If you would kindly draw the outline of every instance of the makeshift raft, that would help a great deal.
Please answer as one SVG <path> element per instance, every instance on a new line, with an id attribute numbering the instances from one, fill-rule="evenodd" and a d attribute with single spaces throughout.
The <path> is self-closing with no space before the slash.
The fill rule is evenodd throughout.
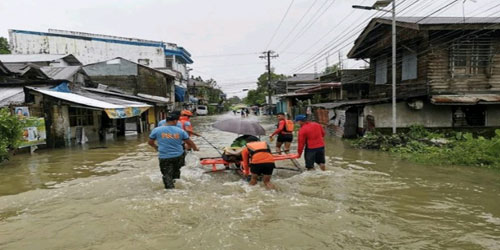
<path id="1" fill-rule="evenodd" d="M 200 161 L 201 165 L 208 166 L 206 165 L 212 166 L 212 171 L 214 172 L 218 171 L 216 165 L 223 165 L 227 166 L 235 162 L 228 162 L 221 158 L 205 158 Z M 275 161 L 289 160 L 292 160 L 296 166 L 298 168 L 296 164 L 295 159 L 299 158 L 297 154 L 285 154 L 281 155 L 277 154 L 273 154 L 273 157 Z M 242 164 L 242 162 L 239 163 Z"/>

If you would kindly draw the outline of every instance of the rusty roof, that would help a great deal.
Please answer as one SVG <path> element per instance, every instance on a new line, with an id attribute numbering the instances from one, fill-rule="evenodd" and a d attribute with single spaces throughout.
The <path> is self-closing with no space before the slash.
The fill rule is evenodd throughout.
<path id="1" fill-rule="evenodd" d="M 329 83 L 321 83 L 314 86 L 300 89 L 295 92 L 300 93 L 313 93 L 318 92 L 322 90 L 334 88 L 339 88 L 341 87 L 341 83 L 339 82 L 333 82 Z"/>
<path id="2" fill-rule="evenodd" d="M 438 105 L 465 105 L 486 104 L 495 104 L 500 103 L 500 95 L 496 94 L 471 94 L 469 95 L 435 95 L 431 97 L 431 103 Z"/>

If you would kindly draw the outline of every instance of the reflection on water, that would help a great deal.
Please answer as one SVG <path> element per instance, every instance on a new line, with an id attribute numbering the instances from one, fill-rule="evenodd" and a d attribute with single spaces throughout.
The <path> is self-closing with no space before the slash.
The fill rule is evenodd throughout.
<path id="1" fill-rule="evenodd" d="M 257 249 L 426 249 L 447 248 L 470 249 L 497 249 L 500 244 L 500 172 L 473 168 L 420 166 L 395 159 L 382 152 L 355 150 L 339 139 L 329 138 L 327 143 L 328 165 L 326 172 L 307 172 L 298 175 L 285 170 L 278 170 L 273 178 L 277 187 L 277 191 L 266 191 L 261 187 L 251 187 L 232 173 L 204 174 L 202 169 L 194 165 L 184 166 L 177 190 L 163 191 L 156 155 L 145 142 L 147 137 L 137 137 L 132 139 L 117 142 L 100 149 L 66 149 L 41 152 L 34 156 L 19 155 L 0 167 L 0 219 L 0 249 Z M 195 118 L 196 129 L 216 146 L 227 146 L 237 135 L 212 130 L 211 123 L 229 116 Z M 200 157 L 217 156 L 217 152 L 201 138 L 194 138 L 202 151 L 195 153 Z M 269 118 L 261 118 L 268 133 L 275 127 Z M 286 162 L 279 162 L 283 167 L 291 164 Z"/>

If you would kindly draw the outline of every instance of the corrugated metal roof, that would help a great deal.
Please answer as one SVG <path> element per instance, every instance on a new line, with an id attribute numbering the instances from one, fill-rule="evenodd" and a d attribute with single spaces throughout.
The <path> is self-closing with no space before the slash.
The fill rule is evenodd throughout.
<path id="1" fill-rule="evenodd" d="M 0 56 L 0 61 L 4 62 L 5 63 L 18 63 L 37 62 L 52 62 L 66 57 L 70 55 L 68 54 L 3 54 L 1 55 Z"/>
<path id="2" fill-rule="evenodd" d="M 320 107 L 328 109 L 338 108 L 339 107 L 351 105 L 357 105 L 374 103 L 385 102 L 390 100 L 390 98 L 380 98 L 376 99 L 369 99 L 351 100 L 343 101 L 327 103 L 324 103 L 314 104 L 310 106 L 316 107 Z"/>
<path id="3" fill-rule="evenodd" d="M 23 87 L 6 87 L 4 88 L 0 88 L 0 107 L 8 106 L 12 104 L 20 104 L 24 103 L 25 99 L 24 90 L 23 92 Z"/>
<path id="4" fill-rule="evenodd" d="M 140 93 L 136 94 L 140 97 L 146 98 L 147 99 L 154 100 L 160 102 L 169 103 L 170 101 L 170 99 L 166 97 L 156 96 Z"/>
<path id="5" fill-rule="evenodd" d="M 442 17 L 397 17 L 396 20 L 398 22 L 411 23 L 415 24 L 428 25 L 451 24 L 500 24 L 500 17 Z M 392 17 L 382 17 L 379 19 L 392 20 Z"/>
<path id="6" fill-rule="evenodd" d="M 302 93 L 312 93 L 326 89 L 336 88 L 340 88 L 342 84 L 339 82 L 333 82 L 331 83 L 321 83 L 315 86 L 301 89 L 300 89 L 295 92 Z"/>
<path id="7" fill-rule="evenodd" d="M 152 106 L 144 103 L 136 102 L 129 101 L 117 98 L 105 97 L 100 97 L 96 95 L 89 93 L 77 93 L 79 94 L 71 93 L 59 92 L 50 90 L 37 88 L 33 87 L 27 87 L 27 88 L 40 93 L 59 99 L 73 103 L 96 108 L 103 109 L 116 109 L 132 107 L 150 107 Z"/>
<path id="8" fill-rule="evenodd" d="M 56 80 L 64 80 L 73 81 L 73 77 L 81 68 L 81 66 L 69 66 L 65 67 L 41 67 L 40 69 L 50 78 Z"/>
<path id="9" fill-rule="evenodd" d="M 18 74 L 22 76 L 31 71 L 33 76 L 34 75 L 40 78 L 45 79 L 49 79 L 49 78 L 41 69 L 38 65 L 33 64 L 29 63 L 30 64 L 5 64 L 5 68 L 6 66 L 10 71 Z"/>
<path id="10" fill-rule="evenodd" d="M 144 94 L 139 93 L 138 96 L 130 95 L 127 94 L 114 92 L 101 89 L 91 88 L 83 88 L 84 90 L 96 93 L 100 93 L 101 94 L 115 96 L 120 97 L 152 103 L 163 105 L 161 104 L 169 104 L 170 102 L 168 98 L 157 96 L 155 96 Z"/>
<path id="11" fill-rule="evenodd" d="M 300 74 L 295 74 L 291 77 L 280 81 L 292 82 L 296 82 L 311 81 L 320 81 L 317 79 L 316 78 L 320 76 L 320 74 L 312 73 L 302 73 Z"/>
<path id="12" fill-rule="evenodd" d="M 467 105 L 500 103 L 500 95 L 490 94 L 472 94 L 470 95 L 435 95 L 431 97 L 431 103 L 438 105 Z"/>

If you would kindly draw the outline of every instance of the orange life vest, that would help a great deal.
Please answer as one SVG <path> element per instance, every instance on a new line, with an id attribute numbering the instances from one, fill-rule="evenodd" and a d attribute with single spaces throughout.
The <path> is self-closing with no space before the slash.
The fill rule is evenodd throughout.
<path id="1" fill-rule="evenodd" d="M 246 144 L 246 146 L 249 152 L 249 162 L 252 164 L 269 163 L 273 163 L 274 159 L 271 153 L 271 150 L 269 146 L 266 142 L 262 142 L 258 141 L 260 142 L 251 142 Z"/>
<path id="2" fill-rule="evenodd" d="M 282 132 L 287 132 L 292 133 L 294 130 L 294 122 L 292 120 L 288 120 L 286 119 L 284 120 L 285 124 L 284 128 Z M 279 129 L 279 125 L 281 121 L 280 121 L 277 126 Z"/>
<path id="3" fill-rule="evenodd" d="M 288 132 L 293 132 L 294 130 L 294 122 L 291 120 L 285 120 L 285 130 Z"/>

